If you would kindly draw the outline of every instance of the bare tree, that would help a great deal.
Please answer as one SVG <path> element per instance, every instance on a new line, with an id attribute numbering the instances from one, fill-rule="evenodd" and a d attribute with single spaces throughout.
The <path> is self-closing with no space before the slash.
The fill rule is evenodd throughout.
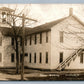
<path id="1" fill-rule="evenodd" d="M 24 63 L 24 47 L 25 35 L 25 31 L 24 33 L 24 37 L 23 34 L 23 30 L 26 30 L 22 28 L 24 28 L 23 24 L 24 25 L 25 24 L 25 20 L 28 20 L 29 22 L 29 20 L 33 21 L 37 21 L 26 17 L 27 13 L 23 15 L 25 16 L 23 17 L 22 15 L 24 11 L 25 10 L 27 5 L 25 5 L 23 9 L 17 14 L 16 15 L 16 11 L 19 9 L 17 9 L 17 5 L 16 5 L 14 10 L 12 14 L 11 13 L 7 14 L 11 16 L 10 18 L 12 19 L 12 22 L 10 22 L 6 21 L 6 23 L 10 25 L 12 29 L 12 33 L 11 37 L 14 38 L 15 42 L 15 46 L 14 44 L 13 49 L 15 50 L 16 56 L 16 74 L 19 74 L 20 64 L 20 58 L 19 54 L 20 56 L 19 48 L 21 47 L 20 44 L 22 44 L 22 54 L 23 52 L 22 61 L 22 65 L 23 69 L 22 67 L 22 71 L 23 73 Z M 23 22 L 21 23 L 20 23 L 18 27 L 17 27 L 16 23 L 19 21 Z M 26 25 L 27 24 L 29 23 L 26 21 Z M 21 34 L 22 31 L 22 36 Z M 23 21 L 24 19 L 24 23 Z M 23 75 L 23 74 L 22 73 L 22 75 Z M 22 77 L 22 79 L 23 79 L 23 78 Z"/>

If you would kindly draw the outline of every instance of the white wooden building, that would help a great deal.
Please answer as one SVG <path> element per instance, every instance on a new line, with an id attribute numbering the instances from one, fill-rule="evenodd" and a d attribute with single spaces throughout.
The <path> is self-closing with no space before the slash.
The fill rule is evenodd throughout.
<path id="1" fill-rule="evenodd" d="M 31 29 L 30 28 L 26 29 L 25 33 L 26 33 L 25 51 L 25 66 L 30 68 L 39 69 L 48 69 L 53 70 L 53 69 L 57 70 L 68 69 L 74 70 L 75 69 L 84 69 L 84 56 L 83 52 L 84 38 L 84 24 L 74 15 L 73 14 L 73 9 L 70 9 L 69 12 L 69 16 L 61 18 L 61 19 L 51 22 L 41 25 Z M 4 27 L 4 29 L 0 28 L 1 32 L 0 35 L 0 67 L 5 68 L 5 67 L 8 68 L 14 67 L 16 66 L 16 62 L 15 58 L 16 58 L 14 49 L 12 48 L 14 45 L 14 39 L 10 36 L 11 35 L 12 33 L 12 29 L 8 27 Z M 20 59 L 21 57 L 21 50 L 20 52 Z M 8 32 L 10 35 L 9 35 L 7 35 Z"/>

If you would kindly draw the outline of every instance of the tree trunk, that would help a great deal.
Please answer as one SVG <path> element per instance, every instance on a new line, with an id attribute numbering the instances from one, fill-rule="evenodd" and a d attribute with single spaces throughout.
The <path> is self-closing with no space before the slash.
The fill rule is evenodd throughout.
<path id="1" fill-rule="evenodd" d="M 15 38 L 16 48 L 16 74 L 19 74 L 19 57 L 18 44 L 18 40 L 19 39 Z"/>

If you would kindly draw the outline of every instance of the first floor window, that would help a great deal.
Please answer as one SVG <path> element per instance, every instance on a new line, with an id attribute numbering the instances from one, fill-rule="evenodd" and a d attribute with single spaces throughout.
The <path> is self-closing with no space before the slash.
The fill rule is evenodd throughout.
<path id="1" fill-rule="evenodd" d="M 14 53 L 12 53 L 11 56 L 11 62 L 14 62 Z"/>
<path id="2" fill-rule="evenodd" d="M 40 53 L 39 63 L 43 62 L 42 61 L 42 53 Z"/>
<path id="3" fill-rule="evenodd" d="M 63 52 L 60 52 L 60 58 L 59 62 L 60 64 L 63 60 Z"/>
<path id="4" fill-rule="evenodd" d="M 81 53 L 80 59 L 80 63 L 83 63 L 83 53 Z"/>
<path id="5" fill-rule="evenodd" d="M 36 63 L 36 53 L 34 53 L 34 63 Z"/>
<path id="6" fill-rule="evenodd" d="M 29 59 L 29 63 L 31 63 L 31 54 L 30 52 Z"/>
<path id="7" fill-rule="evenodd" d="M 46 63 L 48 63 L 48 52 L 46 52 Z"/>
<path id="8" fill-rule="evenodd" d="M 22 56 L 24 55 L 20 54 L 20 62 L 22 62 Z"/>
<path id="9" fill-rule="evenodd" d="M 0 52 L 0 62 L 2 62 L 2 54 Z"/>
<path id="10" fill-rule="evenodd" d="M 28 56 L 28 53 L 25 53 L 25 56 Z"/>

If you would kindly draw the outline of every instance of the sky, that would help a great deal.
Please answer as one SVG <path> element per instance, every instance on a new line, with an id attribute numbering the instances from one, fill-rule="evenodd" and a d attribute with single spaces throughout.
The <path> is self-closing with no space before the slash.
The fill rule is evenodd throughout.
<path id="1" fill-rule="evenodd" d="M 0 7 L 8 7 L 12 9 L 15 9 L 16 7 L 16 14 L 17 14 L 21 11 L 27 16 L 25 17 L 29 17 L 34 19 L 38 21 L 39 22 L 33 23 L 33 26 L 36 26 L 41 24 L 45 24 L 45 23 L 53 21 L 58 19 L 61 18 L 65 17 L 69 15 L 69 8 L 73 8 L 73 14 L 77 16 L 80 20 L 84 22 L 84 18 L 83 20 L 84 16 L 84 4 L 1 4 Z"/>

